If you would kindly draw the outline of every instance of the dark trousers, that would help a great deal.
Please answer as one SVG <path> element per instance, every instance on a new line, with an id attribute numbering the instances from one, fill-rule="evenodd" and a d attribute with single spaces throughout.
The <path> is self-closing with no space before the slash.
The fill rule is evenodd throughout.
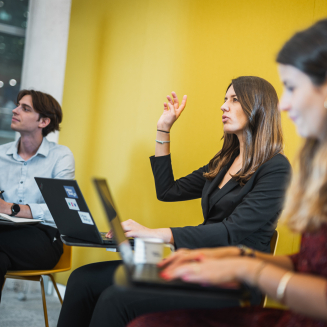
<path id="1" fill-rule="evenodd" d="M 63 246 L 57 229 L 44 225 L 38 224 L 33 226 L 29 225 L 18 226 L 4 225 L 0 225 L 0 293 L 2 289 L 4 281 L 4 277 L 8 270 L 22 270 L 45 269 L 52 269 L 58 262 L 63 252 Z"/>
<path id="2" fill-rule="evenodd" d="M 207 309 L 222 308 L 239 306 L 239 302 L 232 300 L 218 300 L 206 299 L 189 296 L 172 296 L 163 292 L 158 296 L 137 291 L 118 288 L 113 285 L 113 278 L 115 270 L 121 263 L 121 261 L 110 261 L 97 263 L 84 266 L 74 271 L 71 275 L 67 285 L 64 302 L 60 315 L 57 327 L 68 327 L 72 326 L 87 327 L 103 327 L 101 326 L 111 327 L 126 326 L 126 324 L 138 316 L 147 313 L 180 309 L 204 308 Z M 254 295 L 253 304 L 260 304 L 261 295 L 254 290 Z"/>

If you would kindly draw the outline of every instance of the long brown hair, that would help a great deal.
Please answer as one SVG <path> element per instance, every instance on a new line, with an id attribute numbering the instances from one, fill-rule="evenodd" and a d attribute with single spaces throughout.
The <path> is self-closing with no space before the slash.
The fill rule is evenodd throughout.
<path id="1" fill-rule="evenodd" d="M 293 176 L 291 183 L 286 195 L 285 206 L 281 221 L 286 223 L 292 230 L 297 232 L 312 231 L 318 229 L 323 223 L 327 223 L 327 134 L 323 139 L 307 138 L 297 158 L 297 167 L 295 167 L 296 172 Z M 306 30 L 296 33 L 283 47 L 280 51 L 277 57 L 277 62 L 283 64 L 295 67 L 304 73 L 310 78 L 312 83 L 317 87 L 324 85 L 327 81 L 327 19 L 318 22 Z"/>
<path id="2" fill-rule="evenodd" d="M 235 93 L 248 120 L 247 124 L 243 131 L 245 144 L 244 143 L 243 162 L 240 172 L 231 176 L 243 186 L 260 166 L 277 154 L 283 152 L 283 139 L 280 114 L 278 110 L 278 96 L 273 86 L 268 82 L 261 78 L 253 76 L 242 76 L 232 80 L 227 90 L 233 85 Z M 221 169 L 224 166 L 235 156 L 239 153 L 239 140 L 235 134 L 224 133 L 223 140 L 224 140 L 222 148 L 209 163 L 209 172 L 203 175 L 210 180 L 214 179 Z"/>

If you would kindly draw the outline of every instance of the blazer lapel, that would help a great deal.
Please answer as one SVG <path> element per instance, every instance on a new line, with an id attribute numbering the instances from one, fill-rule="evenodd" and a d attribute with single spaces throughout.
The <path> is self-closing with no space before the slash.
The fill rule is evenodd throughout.
<path id="1" fill-rule="evenodd" d="M 209 198 L 210 194 L 216 190 L 219 184 L 225 175 L 227 171 L 227 167 L 228 165 L 224 166 L 217 175 L 211 182 L 207 181 L 204 187 L 202 199 L 202 208 L 205 221 L 209 212 Z"/>
<path id="2" fill-rule="evenodd" d="M 218 190 L 216 187 L 216 191 L 210 196 L 209 204 L 209 208 L 208 212 L 210 212 L 210 211 L 215 204 L 224 196 L 231 191 L 236 187 L 239 186 L 239 183 L 233 179 L 231 179 L 221 188 L 223 189 Z"/>
<path id="3" fill-rule="evenodd" d="M 219 184 L 232 164 L 235 158 L 238 154 L 239 153 L 235 153 L 232 157 L 230 161 L 223 167 L 217 175 L 211 182 L 207 181 L 205 185 L 203 190 L 202 201 L 202 207 L 204 218 L 204 224 L 206 220 L 209 212 L 214 204 L 223 196 L 239 184 L 233 180 L 231 180 L 226 184 L 224 186 L 221 190 L 217 190 Z M 215 190 L 217 194 L 212 195 L 217 197 L 217 201 L 215 197 L 213 198 L 215 199 L 210 199 L 210 206 L 209 203 L 209 197 L 211 193 L 215 192 Z"/>

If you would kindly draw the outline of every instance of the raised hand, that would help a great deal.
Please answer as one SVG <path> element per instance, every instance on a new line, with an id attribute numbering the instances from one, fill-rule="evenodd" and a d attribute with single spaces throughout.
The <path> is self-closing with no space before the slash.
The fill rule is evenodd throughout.
<path id="1" fill-rule="evenodd" d="M 183 97 L 181 104 L 179 104 L 179 101 L 177 96 L 175 92 L 172 92 L 172 97 L 168 95 L 167 98 L 168 102 L 164 104 L 164 111 L 159 120 L 157 124 L 157 128 L 161 130 L 168 131 L 170 131 L 171 128 L 174 123 L 179 117 L 186 106 L 187 97 L 185 94 Z"/>

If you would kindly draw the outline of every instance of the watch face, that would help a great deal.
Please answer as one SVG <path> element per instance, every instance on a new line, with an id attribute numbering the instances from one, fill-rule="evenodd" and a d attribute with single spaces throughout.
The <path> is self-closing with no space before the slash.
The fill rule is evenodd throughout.
<path id="1" fill-rule="evenodd" d="M 13 212 L 16 213 L 20 212 L 20 206 L 17 204 L 13 204 L 12 209 Z"/>

